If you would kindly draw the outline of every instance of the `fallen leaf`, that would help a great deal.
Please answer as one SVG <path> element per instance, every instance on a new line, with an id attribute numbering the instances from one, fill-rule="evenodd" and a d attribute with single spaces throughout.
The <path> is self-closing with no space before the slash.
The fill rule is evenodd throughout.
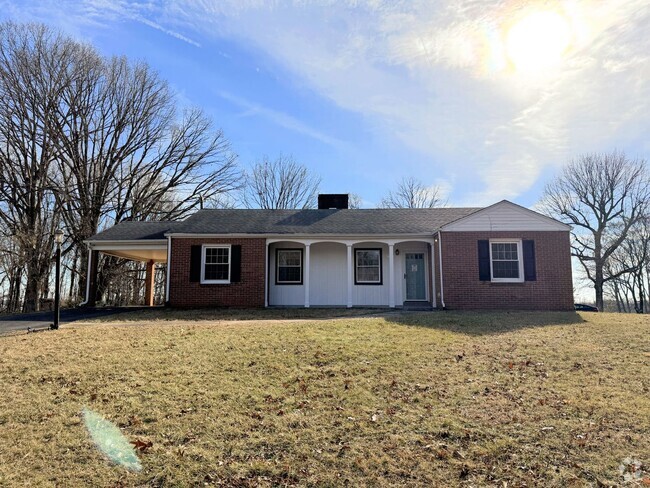
<path id="1" fill-rule="evenodd" d="M 143 441 L 139 439 L 138 439 L 134 441 L 129 442 L 134 446 L 134 448 L 142 452 L 145 452 L 154 445 L 151 441 Z"/>

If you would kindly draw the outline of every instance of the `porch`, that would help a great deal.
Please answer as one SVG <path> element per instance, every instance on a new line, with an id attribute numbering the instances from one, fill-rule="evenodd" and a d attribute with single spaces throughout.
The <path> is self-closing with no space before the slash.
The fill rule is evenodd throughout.
<path id="1" fill-rule="evenodd" d="M 437 308 L 436 277 L 436 247 L 434 238 L 390 239 L 312 239 L 278 238 L 266 240 L 266 273 L 265 306 L 332 307 L 378 307 L 401 308 L 405 305 L 416 308 Z"/>

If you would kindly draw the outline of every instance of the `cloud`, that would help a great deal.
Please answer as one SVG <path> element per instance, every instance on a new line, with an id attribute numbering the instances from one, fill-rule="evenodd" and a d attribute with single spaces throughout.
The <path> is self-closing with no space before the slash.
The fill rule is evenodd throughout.
<path id="1" fill-rule="evenodd" d="M 401 171 L 431 182 L 440 177 L 454 183 L 452 198 L 479 203 L 520 196 L 537 183 L 540 177 L 580 153 L 614 148 L 642 148 L 650 118 L 650 37 L 645 34 L 650 21 L 650 4 L 645 0 L 516 0 L 505 2 L 486 0 L 409 1 L 375 0 L 328 0 L 273 2 L 258 0 L 165 0 L 158 2 L 83 0 L 84 8 L 98 17 L 109 15 L 143 19 L 171 35 L 182 32 L 178 38 L 192 43 L 194 39 L 226 38 L 260 50 L 317 93 L 344 109 L 362 115 L 376 132 L 375 138 L 403 146 L 413 157 L 406 157 Z M 558 11 L 570 26 L 571 42 L 560 63 L 542 71 L 522 72 L 508 59 L 507 31 L 528 14 L 542 9 Z M 229 95 L 233 103 L 291 129 L 327 143 L 337 143 L 288 115 Z"/>
<path id="2" fill-rule="evenodd" d="M 558 166 L 577 153 L 610 147 L 639 133 L 650 121 L 649 67 L 650 37 L 644 35 L 650 12 L 647 2 L 640 0 L 587 0 L 542 4 L 559 9 L 572 25 L 572 44 L 562 63 L 553 69 L 531 74 L 519 73 L 507 60 L 504 43 L 505 29 L 540 4 L 532 1 L 512 2 L 506 6 L 479 0 L 450 0 L 445 7 L 427 1 L 399 2 L 295 2 L 291 4 L 267 4 L 263 2 L 220 2 L 219 7 L 207 2 L 186 2 L 177 21 L 183 25 L 254 44 L 339 106 L 363 115 L 386 136 L 396 139 L 410 149 L 435 161 L 434 171 L 462 185 L 461 173 L 480 179 L 480 188 L 466 197 L 482 203 L 502 198 L 516 198 L 536 183 L 545 168 Z M 431 171 L 425 166 L 408 170 Z"/>
<path id="3" fill-rule="evenodd" d="M 342 146 L 342 142 L 312 128 L 303 122 L 288 114 L 268 108 L 227 92 L 222 91 L 218 95 L 222 98 L 241 108 L 245 109 L 243 116 L 258 115 L 267 119 L 280 126 L 324 143 L 335 146 Z"/>

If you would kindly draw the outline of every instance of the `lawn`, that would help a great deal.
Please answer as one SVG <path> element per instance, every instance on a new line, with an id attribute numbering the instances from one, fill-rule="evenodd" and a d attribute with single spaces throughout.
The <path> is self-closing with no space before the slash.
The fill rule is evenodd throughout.
<path id="1" fill-rule="evenodd" d="M 0 486 L 267 486 L 298 485 L 321 486 L 606 486 L 623 484 L 618 466 L 628 457 L 650 465 L 650 318 L 634 315 L 553 313 L 466 313 L 444 312 L 359 316 L 360 312 L 325 311 L 211 312 L 155 311 L 112 317 L 113 322 L 68 325 L 56 332 L 0 336 Z M 84 406 L 112 420 L 132 442 L 140 441 L 142 472 L 130 472 L 107 461 L 92 443 L 80 416 Z"/>

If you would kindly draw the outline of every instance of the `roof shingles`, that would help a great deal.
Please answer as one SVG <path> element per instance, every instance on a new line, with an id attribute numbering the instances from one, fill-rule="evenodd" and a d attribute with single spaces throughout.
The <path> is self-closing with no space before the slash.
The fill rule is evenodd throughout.
<path id="1" fill-rule="evenodd" d="M 166 233 L 173 234 L 206 234 L 227 235 L 232 234 L 247 235 L 419 235 L 432 234 L 445 224 L 466 216 L 481 209 L 477 208 L 436 208 L 434 209 L 394 209 L 294 210 L 228 209 L 208 209 L 200 210 L 182 222 L 123 222 L 92 237 L 89 241 L 104 240 L 129 240 L 162 239 Z"/>

